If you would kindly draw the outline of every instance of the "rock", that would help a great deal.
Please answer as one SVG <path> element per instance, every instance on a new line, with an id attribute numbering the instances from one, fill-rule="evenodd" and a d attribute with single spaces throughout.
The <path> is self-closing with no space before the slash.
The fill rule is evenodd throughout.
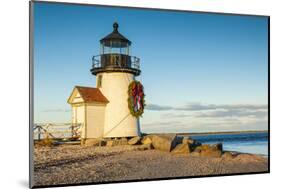
<path id="1" fill-rule="evenodd" d="M 152 138 L 154 138 L 150 135 L 151 136 L 145 136 L 141 139 L 141 143 L 144 144 L 151 144 L 152 142 Z"/>
<path id="2" fill-rule="evenodd" d="M 57 145 L 57 142 L 51 138 L 50 137 L 46 137 L 48 138 L 45 138 L 37 142 L 38 145 L 46 146 L 50 146 Z"/>
<path id="3" fill-rule="evenodd" d="M 101 140 L 99 146 L 105 146 L 106 145 L 106 141 L 102 140 L 102 142 Z"/>
<path id="4" fill-rule="evenodd" d="M 196 146 L 200 146 L 203 145 L 199 142 L 195 140 L 194 139 L 194 143 L 193 146 L 198 147 Z"/>
<path id="5" fill-rule="evenodd" d="M 200 153 L 200 156 L 207 157 L 221 157 L 222 153 L 223 152 L 219 149 L 223 148 L 219 145 L 210 145 L 204 144 L 195 148 L 194 152 L 196 152 Z"/>
<path id="6" fill-rule="evenodd" d="M 231 154 L 233 153 L 228 152 L 224 152 L 222 155 L 222 158 L 225 159 L 232 159 L 235 157 Z"/>
<path id="7" fill-rule="evenodd" d="M 218 143 L 213 145 L 212 144 L 212 148 L 222 151 L 223 151 L 223 147 L 222 143 Z"/>
<path id="8" fill-rule="evenodd" d="M 190 138 L 183 138 L 182 143 L 183 144 L 188 144 L 190 148 L 191 151 L 194 151 L 196 147 L 200 146 L 201 144 L 201 143 L 197 141 Z"/>
<path id="9" fill-rule="evenodd" d="M 175 135 L 156 135 L 152 137 L 152 144 L 154 148 L 160 150 L 170 152 L 177 144 L 181 143 L 183 138 Z"/>
<path id="10" fill-rule="evenodd" d="M 146 144 L 142 145 L 142 146 L 144 150 L 149 150 L 153 149 L 153 148 L 152 144 Z"/>
<path id="11" fill-rule="evenodd" d="M 206 144 L 200 145 L 196 147 L 196 149 L 200 149 L 201 151 L 204 150 L 217 150 L 222 151 L 223 147 L 222 148 L 222 143 L 219 143 L 217 144 L 210 145 Z"/>
<path id="12" fill-rule="evenodd" d="M 128 139 L 126 138 L 122 138 L 118 140 L 116 141 L 118 141 L 118 145 L 127 145 L 128 143 Z"/>
<path id="13" fill-rule="evenodd" d="M 196 146 L 196 150 L 201 150 L 199 151 L 210 149 L 211 146 L 206 144 L 202 144 L 204 145 L 201 145 L 197 147 Z"/>
<path id="14" fill-rule="evenodd" d="M 85 145 L 85 139 L 81 138 L 80 141 L 80 143 L 82 146 Z"/>
<path id="15" fill-rule="evenodd" d="M 221 151 L 217 150 L 203 150 L 202 152 L 201 150 L 200 156 L 207 157 L 217 157 L 215 158 L 221 157 L 222 153 Z"/>
<path id="16" fill-rule="evenodd" d="M 191 145 L 190 146 L 191 151 L 194 151 L 197 147 L 201 146 L 201 143 L 195 143 Z"/>
<path id="17" fill-rule="evenodd" d="M 190 156 L 195 157 L 199 157 L 200 156 L 200 152 L 195 152 L 195 151 L 191 153 L 190 152 Z"/>
<path id="18" fill-rule="evenodd" d="M 132 138 L 128 141 L 128 144 L 133 145 L 135 145 L 139 143 L 141 139 L 141 137 L 137 136 Z"/>
<path id="19" fill-rule="evenodd" d="M 191 145 L 195 143 L 195 141 L 189 138 L 183 138 L 182 143 L 183 144 L 191 144 Z"/>
<path id="20" fill-rule="evenodd" d="M 106 145 L 106 141 L 105 141 L 101 139 L 84 139 L 82 143 L 83 145 L 88 146 L 105 146 Z"/>
<path id="21" fill-rule="evenodd" d="M 190 149 L 189 144 L 178 144 L 172 151 L 172 153 L 179 154 L 189 154 L 190 153 Z"/>
<path id="22" fill-rule="evenodd" d="M 108 146 L 112 147 L 112 146 L 127 145 L 128 143 L 128 139 L 126 138 L 123 138 L 119 139 L 115 139 L 109 140 L 106 142 L 106 146 Z"/>
<path id="23" fill-rule="evenodd" d="M 150 144 L 144 144 L 137 146 L 136 150 L 144 151 L 145 150 L 149 150 L 153 149 L 151 142 Z"/>
<path id="24" fill-rule="evenodd" d="M 114 141 L 113 140 L 109 140 L 106 142 L 106 146 L 112 147 L 114 145 Z"/>
<path id="25" fill-rule="evenodd" d="M 176 139 L 175 143 L 176 141 L 176 144 L 181 144 L 183 141 L 184 137 L 176 135 L 175 141 Z"/>
<path id="26" fill-rule="evenodd" d="M 200 153 L 201 151 L 201 149 L 199 145 L 198 148 L 197 146 L 194 150 L 193 148 L 193 152 L 195 152 Z"/>
<path id="27" fill-rule="evenodd" d="M 239 161 L 246 162 L 264 162 L 265 160 L 266 159 L 261 156 L 253 154 L 238 154 L 234 159 Z"/>

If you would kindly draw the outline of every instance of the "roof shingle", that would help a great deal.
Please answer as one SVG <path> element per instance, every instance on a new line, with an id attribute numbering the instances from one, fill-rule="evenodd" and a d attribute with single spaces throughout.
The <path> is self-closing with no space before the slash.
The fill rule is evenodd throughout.
<path id="1" fill-rule="evenodd" d="M 75 86 L 83 99 L 86 103 L 95 102 L 101 102 L 106 103 L 110 102 L 108 100 L 102 93 L 98 88 L 85 87 L 81 86 Z"/>

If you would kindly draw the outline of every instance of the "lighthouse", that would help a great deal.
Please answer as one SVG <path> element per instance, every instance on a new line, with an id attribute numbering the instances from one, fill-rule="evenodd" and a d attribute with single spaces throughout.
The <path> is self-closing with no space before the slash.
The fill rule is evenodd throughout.
<path id="1" fill-rule="evenodd" d="M 112 32 L 100 40 L 100 54 L 96 55 L 92 57 L 92 66 L 90 70 L 92 74 L 96 77 L 96 86 L 94 87 L 75 86 L 67 102 L 72 105 L 72 124 L 81 124 L 81 139 L 102 138 L 108 138 L 131 137 L 140 135 L 140 125 L 138 112 L 143 112 L 144 105 L 142 85 L 136 80 L 136 76 L 139 76 L 141 72 L 140 67 L 140 58 L 130 55 L 132 42 L 122 35 L 119 31 L 118 23 L 114 23 Z"/>

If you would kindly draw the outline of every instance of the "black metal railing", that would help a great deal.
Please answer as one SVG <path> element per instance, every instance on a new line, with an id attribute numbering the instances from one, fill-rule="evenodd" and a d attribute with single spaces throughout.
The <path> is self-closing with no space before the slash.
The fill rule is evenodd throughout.
<path id="1" fill-rule="evenodd" d="M 107 54 L 97 55 L 92 57 L 92 69 L 97 69 L 110 67 L 119 68 L 135 69 L 140 70 L 140 60 L 138 57 L 126 55 L 124 54 L 119 54 L 115 53 L 117 54 Z"/>

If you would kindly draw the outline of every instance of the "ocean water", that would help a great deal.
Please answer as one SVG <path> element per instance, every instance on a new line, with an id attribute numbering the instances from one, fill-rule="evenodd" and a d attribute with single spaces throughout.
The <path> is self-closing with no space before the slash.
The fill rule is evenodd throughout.
<path id="1" fill-rule="evenodd" d="M 235 151 L 239 152 L 257 154 L 265 156 L 268 156 L 268 134 L 267 132 L 264 132 L 260 133 L 250 133 L 228 134 L 219 134 L 199 135 L 195 135 L 191 136 L 191 138 L 197 140 L 202 143 L 205 144 L 209 144 L 220 143 L 220 141 L 223 145 L 223 149 L 229 151 Z"/>

